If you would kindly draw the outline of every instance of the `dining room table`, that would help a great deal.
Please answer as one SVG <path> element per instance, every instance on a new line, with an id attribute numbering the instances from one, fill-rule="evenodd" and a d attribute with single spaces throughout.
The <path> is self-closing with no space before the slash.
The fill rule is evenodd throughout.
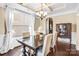
<path id="1" fill-rule="evenodd" d="M 36 56 L 39 48 L 43 46 L 43 40 L 40 40 L 38 43 L 35 41 L 35 36 L 33 35 L 29 37 L 23 38 L 23 40 L 20 40 L 19 39 L 17 40 L 19 44 L 20 43 L 22 45 L 22 54 L 23 54 L 23 56 L 27 56 L 28 55 L 28 56 Z M 31 54 L 31 49 L 34 52 Z M 27 52 L 27 48 L 29 48 Z M 28 47 L 26 48 L 26 47 Z"/>

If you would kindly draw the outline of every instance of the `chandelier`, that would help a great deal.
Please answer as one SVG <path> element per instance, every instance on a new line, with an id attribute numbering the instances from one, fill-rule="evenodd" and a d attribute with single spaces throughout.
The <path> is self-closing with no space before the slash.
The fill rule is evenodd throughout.
<path id="1" fill-rule="evenodd" d="M 44 6 L 43 5 L 45 4 L 41 3 L 41 10 L 36 12 L 36 15 L 40 17 L 41 19 L 41 20 L 47 16 L 47 12 L 43 10 L 44 8 L 43 9 Z"/>

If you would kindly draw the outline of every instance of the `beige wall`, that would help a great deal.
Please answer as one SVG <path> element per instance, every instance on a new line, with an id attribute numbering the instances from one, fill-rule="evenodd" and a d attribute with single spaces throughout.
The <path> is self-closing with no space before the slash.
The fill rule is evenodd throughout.
<path id="1" fill-rule="evenodd" d="M 57 16 L 52 16 L 53 20 L 53 40 L 56 41 L 54 39 L 55 35 L 54 37 L 56 29 L 56 24 L 63 23 L 72 23 L 72 44 L 78 44 L 76 43 L 77 41 L 77 36 L 76 38 L 77 28 L 76 30 L 77 26 L 76 22 L 77 18 L 76 13 L 70 13 L 72 14 L 68 14 Z M 45 27 L 46 23 L 45 25 L 45 19 L 41 21 L 40 25 L 42 28 L 41 32 L 42 31 L 45 31 L 46 30 Z"/>
<path id="2" fill-rule="evenodd" d="M 77 16 L 77 50 L 79 50 L 79 16 Z"/>
<path id="3" fill-rule="evenodd" d="M 45 25 L 45 19 L 41 20 L 39 17 L 35 19 L 35 21 L 34 28 L 35 32 L 40 32 L 45 33 L 46 29 L 45 28 L 46 23 Z"/>
<path id="4" fill-rule="evenodd" d="M 14 32 L 15 32 L 14 36 L 21 36 L 23 32 L 28 30 L 26 21 L 25 20 L 25 14 L 21 12 L 15 10 L 14 13 L 14 14 L 13 27 Z"/>
<path id="5" fill-rule="evenodd" d="M 23 13 L 19 11 L 16 11 L 15 9 L 14 14 L 13 27 L 14 33 L 15 31 L 15 36 L 19 36 L 23 35 L 24 32 L 29 32 L 29 28 L 30 26 L 33 27 L 32 23 L 33 25 L 34 22 L 34 18 L 35 20 L 34 16 L 24 13 Z"/>
<path id="6" fill-rule="evenodd" d="M 76 14 L 74 13 L 70 14 L 69 14 L 57 16 L 52 16 L 53 20 L 53 29 L 55 33 L 56 25 L 56 24 L 63 23 L 72 23 L 72 32 L 76 32 Z M 45 20 L 42 20 L 40 26 L 42 26 L 44 29 L 44 26 Z"/>
<path id="7" fill-rule="evenodd" d="M 0 34 L 4 34 L 5 29 L 4 28 L 4 19 L 6 18 L 4 16 L 5 12 L 4 14 L 4 9 L 0 8 Z"/>
<path id="8" fill-rule="evenodd" d="M 68 14 L 64 15 L 58 16 L 53 17 L 53 26 L 54 26 L 53 30 L 57 29 L 56 28 L 56 24 L 61 23 L 72 23 L 72 32 L 76 32 L 76 14 Z"/>
<path id="9" fill-rule="evenodd" d="M 55 35 L 56 29 L 56 24 L 63 23 L 72 23 L 72 44 L 76 44 L 76 33 L 75 35 L 76 31 L 76 14 L 74 13 L 70 14 L 69 14 L 58 16 L 54 16 L 53 19 L 53 36 L 54 34 Z M 75 39 L 74 40 L 74 38 L 75 38 Z M 55 36 L 54 36 L 54 37 L 55 37 Z"/>
<path id="10" fill-rule="evenodd" d="M 36 31 L 37 31 L 40 25 L 40 21 L 41 22 L 39 17 L 35 17 L 34 29 Z"/>

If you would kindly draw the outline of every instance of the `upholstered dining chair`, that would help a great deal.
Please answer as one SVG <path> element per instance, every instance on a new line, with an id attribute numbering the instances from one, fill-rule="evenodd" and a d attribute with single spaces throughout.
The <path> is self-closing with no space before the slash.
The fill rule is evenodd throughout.
<path id="1" fill-rule="evenodd" d="M 52 44 L 53 51 L 53 55 L 57 54 L 56 53 L 56 50 L 58 46 L 56 45 L 58 45 L 58 41 L 59 33 L 58 32 L 54 32 L 56 33 L 52 36 L 54 36 Z"/>
<path id="2" fill-rule="evenodd" d="M 30 32 L 24 32 L 23 34 L 23 38 L 27 38 L 30 37 Z"/>
<path id="3" fill-rule="evenodd" d="M 42 49 L 38 50 L 37 55 L 38 56 L 47 56 L 47 54 L 48 54 L 50 50 L 51 44 L 53 38 L 53 34 L 47 34 L 44 38 L 43 46 Z"/>
<path id="4" fill-rule="evenodd" d="M 40 33 L 36 33 L 35 38 L 35 45 L 38 45 L 40 40 Z"/>

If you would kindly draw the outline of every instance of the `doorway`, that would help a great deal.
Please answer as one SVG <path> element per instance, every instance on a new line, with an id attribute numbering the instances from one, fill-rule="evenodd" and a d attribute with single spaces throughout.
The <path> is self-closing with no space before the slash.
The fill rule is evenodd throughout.
<path id="1" fill-rule="evenodd" d="M 46 19 L 46 34 L 53 33 L 53 19 L 50 17 Z"/>

